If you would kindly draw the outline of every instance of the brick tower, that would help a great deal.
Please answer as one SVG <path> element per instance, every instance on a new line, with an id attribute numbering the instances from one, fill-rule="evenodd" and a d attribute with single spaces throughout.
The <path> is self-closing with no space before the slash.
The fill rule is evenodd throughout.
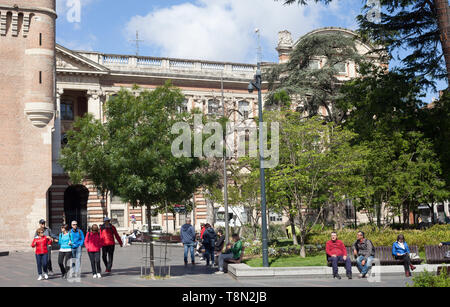
<path id="1" fill-rule="evenodd" d="M 31 242 L 32 236 L 41 218 L 48 220 L 48 190 L 52 183 L 52 133 L 55 104 L 55 21 L 56 17 L 55 0 L 0 0 L 0 170 L 0 250 L 5 246 L 27 247 Z"/>

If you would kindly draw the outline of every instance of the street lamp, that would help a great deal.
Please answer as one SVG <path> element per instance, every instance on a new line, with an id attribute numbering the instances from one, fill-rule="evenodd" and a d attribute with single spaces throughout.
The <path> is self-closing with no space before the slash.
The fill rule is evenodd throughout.
<path id="1" fill-rule="evenodd" d="M 255 32 L 258 34 L 258 60 L 256 73 L 254 79 L 249 83 L 248 88 L 249 93 L 251 93 L 256 89 L 258 92 L 259 135 L 259 150 L 260 172 L 261 196 L 261 203 L 262 225 L 262 243 L 263 265 L 265 267 L 269 267 L 268 256 L 268 247 L 267 224 L 266 206 L 265 183 L 264 161 L 263 154 L 263 121 L 262 98 L 262 92 L 261 94 L 262 86 L 261 63 L 261 59 L 259 43 L 259 31 L 257 28 Z"/>

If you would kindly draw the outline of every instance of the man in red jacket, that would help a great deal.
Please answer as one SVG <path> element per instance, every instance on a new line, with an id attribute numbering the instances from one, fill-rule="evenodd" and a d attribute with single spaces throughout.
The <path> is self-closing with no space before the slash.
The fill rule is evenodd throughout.
<path id="1" fill-rule="evenodd" d="M 331 261 L 333 270 L 333 277 L 338 279 L 342 279 L 341 278 L 338 273 L 338 261 L 345 261 L 346 273 L 348 279 L 352 279 L 352 266 L 351 262 L 350 257 L 348 257 L 346 249 L 344 243 L 340 240 L 337 239 L 337 233 L 332 231 L 331 236 L 331 240 L 326 243 L 326 249 L 327 259 Z"/>
<path id="2" fill-rule="evenodd" d="M 104 224 L 100 226 L 100 229 L 103 246 L 102 249 L 102 258 L 106 268 L 105 272 L 109 273 L 111 270 L 113 262 L 113 258 L 115 246 L 114 236 L 122 248 L 123 244 L 121 239 L 115 227 L 110 222 L 111 219 L 107 216 L 104 220 Z"/>

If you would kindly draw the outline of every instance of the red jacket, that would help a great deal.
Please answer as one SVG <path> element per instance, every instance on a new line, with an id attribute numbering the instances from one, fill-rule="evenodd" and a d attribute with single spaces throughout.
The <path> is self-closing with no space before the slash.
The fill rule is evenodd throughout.
<path id="1" fill-rule="evenodd" d="M 347 252 L 344 243 L 340 240 L 333 241 L 331 240 L 326 243 L 326 254 L 329 256 L 335 255 L 338 256 L 347 256 Z"/>
<path id="2" fill-rule="evenodd" d="M 33 241 L 31 245 L 32 248 L 36 247 L 36 249 L 35 253 L 39 255 L 40 254 L 46 254 L 48 253 L 48 249 L 47 246 L 52 244 L 52 241 L 45 236 L 41 236 L 43 237 L 35 238 Z"/>
<path id="3" fill-rule="evenodd" d="M 201 229 L 200 238 L 203 239 L 203 235 L 206 229 L 207 228 L 203 227 Z"/>
<path id="4" fill-rule="evenodd" d="M 111 225 L 107 228 L 103 225 L 100 226 L 101 237 L 103 241 L 103 246 L 108 246 L 115 245 L 114 237 L 115 237 L 120 245 L 121 246 L 123 245 L 122 241 L 115 227 L 116 226 Z"/>
<path id="5" fill-rule="evenodd" d="M 103 245 L 103 241 L 101 237 L 100 233 L 87 232 L 85 239 L 85 246 L 88 252 L 99 252 L 101 248 Z"/>

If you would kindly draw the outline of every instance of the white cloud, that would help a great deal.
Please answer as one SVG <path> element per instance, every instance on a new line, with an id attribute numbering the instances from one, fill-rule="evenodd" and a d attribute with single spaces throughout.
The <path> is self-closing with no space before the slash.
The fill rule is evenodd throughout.
<path id="1" fill-rule="evenodd" d="M 194 4 L 187 3 L 156 9 L 144 16 L 133 16 L 126 26 L 125 31 L 127 39 L 134 37 L 135 31 L 139 30 L 141 38 L 145 40 L 144 44 L 156 47 L 160 50 L 160 56 L 183 58 L 246 62 L 254 62 L 256 58 L 256 37 L 254 31 L 255 27 L 260 29 L 262 44 L 266 55 L 269 47 L 272 54 L 278 42 L 278 32 L 286 29 L 292 33 L 295 41 L 299 36 L 320 26 L 320 16 L 325 6 L 318 4 L 311 4 L 307 7 L 297 6 L 285 6 L 273 0 L 197 0 Z M 332 10 L 338 10 L 338 5 L 333 5 Z"/>

